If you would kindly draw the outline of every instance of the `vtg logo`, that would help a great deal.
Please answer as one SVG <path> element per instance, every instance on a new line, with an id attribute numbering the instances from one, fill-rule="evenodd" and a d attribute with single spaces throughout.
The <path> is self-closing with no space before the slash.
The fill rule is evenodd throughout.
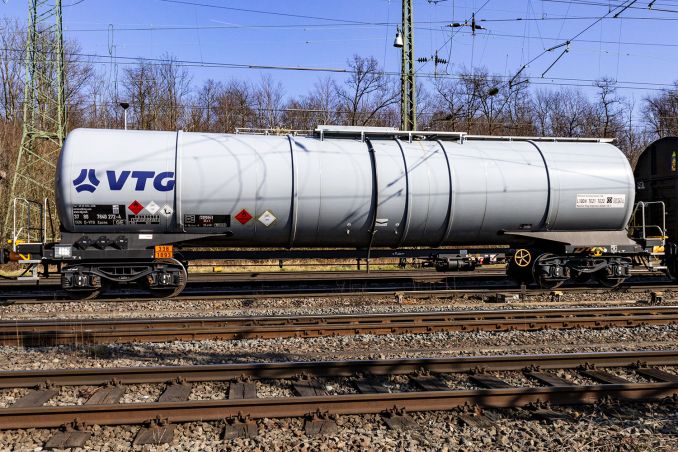
<path id="1" fill-rule="evenodd" d="M 106 171 L 106 177 L 110 190 L 115 191 L 121 191 L 129 178 L 136 180 L 134 191 L 144 191 L 148 180 L 152 180 L 153 188 L 158 191 L 165 192 L 173 190 L 175 185 L 174 172 L 163 172 L 157 173 L 154 171 L 133 171 L 125 170 L 118 173 L 117 175 L 115 171 Z M 77 193 L 85 191 L 92 193 L 95 191 L 101 182 L 97 177 L 94 169 L 81 169 L 81 173 L 72 181 Z"/>

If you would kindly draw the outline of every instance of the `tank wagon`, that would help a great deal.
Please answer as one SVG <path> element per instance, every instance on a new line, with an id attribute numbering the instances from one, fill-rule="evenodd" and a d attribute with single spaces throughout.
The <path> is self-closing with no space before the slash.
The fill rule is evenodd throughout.
<path id="1" fill-rule="evenodd" d="M 678 277 L 678 217 L 676 213 L 678 209 L 678 137 L 665 137 L 650 144 L 639 157 L 634 173 L 636 182 L 637 204 L 634 220 L 630 226 L 630 234 L 659 260 L 659 264 L 653 267 L 664 271 L 674 279 Z"/>
<path id="2" fill-rule="evenodd" d="M 13 248 L 4 252 L 2 259 L 60 265 L 63 287 L 75 296 L 95 296 L 106 284 L 136 282 L 165 295 L 178 294 L 186 283 L 187 248 L 205 247 L 250 248 L 337 248 L 366 250 L 473 245 L 509 244 L 515 251 L 507 266 L 510 277 L 523 282 L 536 281 L 541 287 L 555 287 L 572 278 L 594 278 L 611 287 L 627 278 L 634 256 L 643 251 L 643 246 L 628 238 L 626 228 L 634 206 L 635 178 L 626 158 L 609 140 L 471 136 L 452 132 L 404 132 L 389 128 L 349 128 L 320 126 L 311 137 L 82 129 L 70 132 L 60 155 L 56 176 L 57 208 L 61 225 L 60 241 L 21 244 L 15 232 Z"/>

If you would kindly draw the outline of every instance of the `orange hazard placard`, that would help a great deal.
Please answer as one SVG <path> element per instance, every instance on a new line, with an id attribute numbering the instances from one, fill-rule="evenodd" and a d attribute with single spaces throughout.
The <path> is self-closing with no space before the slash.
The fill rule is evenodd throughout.
<path id="1" fill-rule="evenodd" d="M 173 258 L 173 246 L 171 245 L 160 245 L 154 247 L 154 256 L 156 259 L 169 258 Z"/>

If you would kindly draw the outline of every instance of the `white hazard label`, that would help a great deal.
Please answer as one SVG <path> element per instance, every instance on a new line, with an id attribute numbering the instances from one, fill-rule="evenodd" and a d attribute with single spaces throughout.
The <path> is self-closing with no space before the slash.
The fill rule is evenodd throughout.
<path id="1" fill-rule="evenodd" d="M 158 211 L 161 208 L 153 201 L 152 201 L 146 205 L 145 208 L 151 215 L 155 215 Z"/>
<path id="2" fill-rule="evenodd" d="M 577 194 L 576 199 L 576 208 L 625 208 L 625 200 L 626 196 L 623 194 Z"/>
<path id="3" fill-rule="evenodd" d="M 270 226 L 273 222 L 275 222 L 277 218 L 271 212 L 267 210 L 258 218 L 258 221 L 265 225 L 266 227 Z"/>
<path id="4" fill-rule="evenodd" d="M 163 216 L 168 217 L 169 217 L 173 214 L 173 210 L 171 206 L 167 204 L 165 204 L 160 210 L 160 212 Z"/>

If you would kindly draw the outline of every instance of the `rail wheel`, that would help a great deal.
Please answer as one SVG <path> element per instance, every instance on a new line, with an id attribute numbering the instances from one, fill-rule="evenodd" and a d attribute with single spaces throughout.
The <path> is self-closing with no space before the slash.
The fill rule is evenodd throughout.
<path id="1" fill-rule="evenodd" d="M 542 266 L 550 259 L 556 257 L 555 255 L 548 253 L 543 253 L 535 260 L 532 269 L 533 277 L 536 283 L 543 289 L 554 289 L 560 287 L 568 278 L 561 275 L 552 275 L 550 269 L 547 274 L 542 270 Z"/>
<path id="2" fill-rule="evenodd" d="M 533 252 L 527 249 L 522 248 L 516 250 L 512 257 L 508 260 L 507 269 L 507 275 L 510 279 L 522 284 L 523 283 L 528 284 L 534 281 L 532 272 Z"/>
<path id="3" fill-rule="evenodd" d="M 625 281 L 626 277 L 613 277 L 609 275 L 606 270 L 601 270 L 594 275 L 595 279 L 599 283 L 603 286 L 609 288 L 615 288 L 621 285 Z"/>
<path id="4" fill-rule="evenodd" d="M 180 294 L 184 289 L 187 283 L 187 275 L 186 268 L 176 260 L 172 259 L 173 260 L 162 261 L 161 263 L 165 264 L 174 272 L 178 273 L 178 280 L 175 285 L 168 287 L 156 287 L 150 286 L 148 287 L 152 295 L 161 298 L 171 298 Z"/>
<path id="5" fill-rule="evenodd" d="M 62 270 L 61 277 L 61 288 L 65 291 L 69 298 L 76 300 L 90 300 L 96 298 L 106 289 L 107 285 L 100 276 L 91 274 L 84 268 L 77 265 L 64 267 Z"/>

